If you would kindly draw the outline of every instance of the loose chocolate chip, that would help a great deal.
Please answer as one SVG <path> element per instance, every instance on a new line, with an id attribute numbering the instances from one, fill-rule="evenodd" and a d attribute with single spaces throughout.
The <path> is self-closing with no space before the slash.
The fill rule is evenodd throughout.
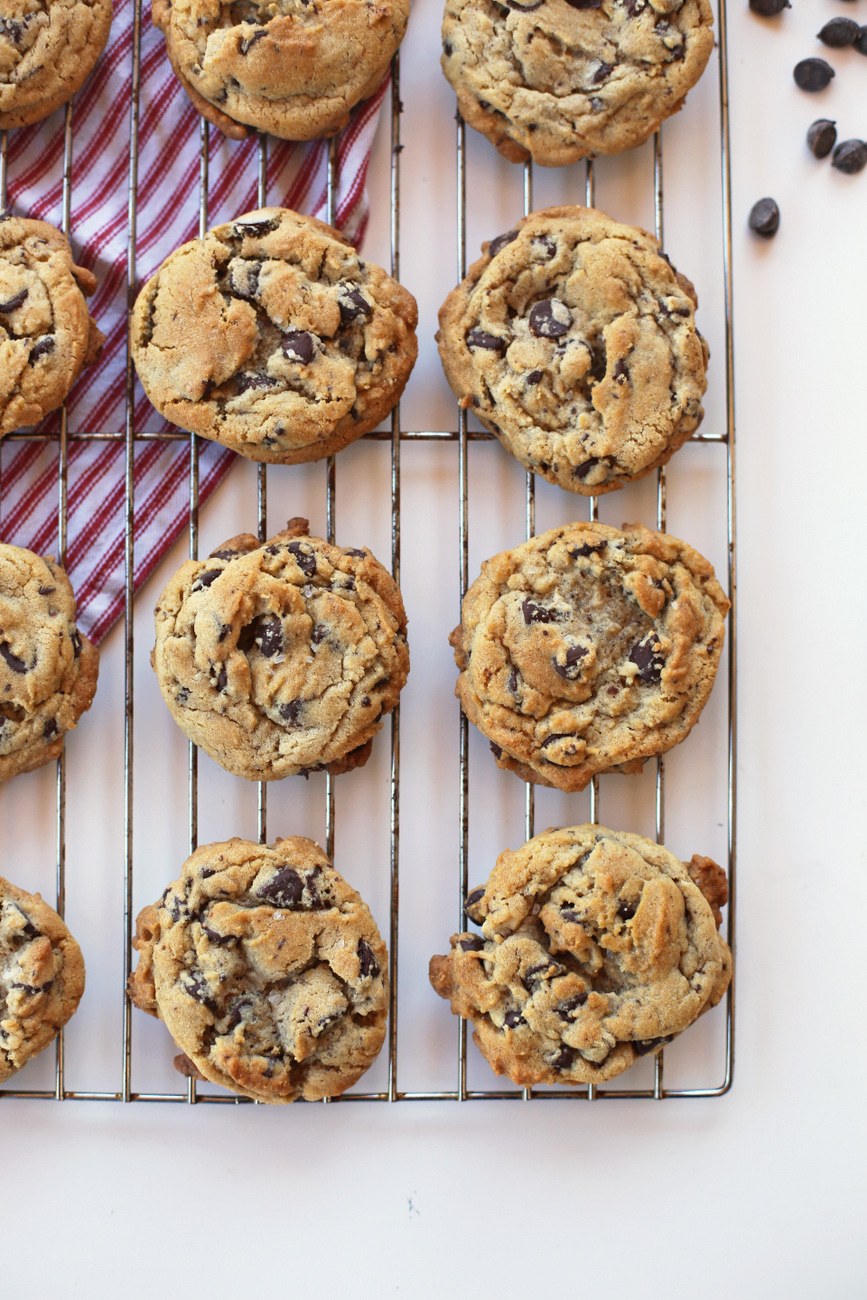
<path id="1" fill-rule="evenodd" d="M 5 302 L 0 303 L 0 314 L 7 314 L 13 312 L 22 305 L 28 296 L 28 290 L 25 288 Z"/>
<path id="2" fill-rule="evenodd" d="M 527 598 L 522 603 L 522 611 L 525 623 L 529 625 L 535 623 L 552 623 L 560 621 L 562 616 L 559 611 L 541 606 Z"/>
<path id="3" fill-rule="evenodd" d="M 191 589 L 191 593 L 210 587 L 223 571 L 222 569 L 214 569 L 200 572 L 192 583 Z"/>
<path id="4" fill-rule="evenodd" d="M 505 340 L 492 335 L 480 329 L 471 329 L 466 336 L 466 343 L 469 348 L 480 348 L 496 352 L 500 354 L 505 353 L 507 345 Z"/>
<path id="5" fill-rule="evenodd" d="M 764 17 L 774 16 L 782 12 L 783 9 L 790 7 L 789 0 L 749 0 L 749 6 L 752 11 L 757 14 Z"/>
<path id="6" fill-rule="evenodd" d="M 575 645 L 567 650 L 564 659 L 559 655 L 553 659 L 553 666 L 558 675 L 567 680 L 575 680 L 580 677 L 582 670 L 580 661 L 588 654 L 588 649 L 580 645 Z"/>
<path id="7" fill-rule="evenodd" d="M 231 233 L 233 238 L 240 239 L 246 237 L 259 238 L 276 229 L 280 221 L 276 219 L 256 222 L 238 222 L 233 225 Z"/>
<path id="8" fill-rule="evenodd" d="M 343 283 L 338 286 L 338 302 L 342 324 L 348 324 L 360 318 L 370 318 L 372 314 L 372 307 L 363 296 L 359 290 L 350 284 Z"/>
<path id="9" fill-rule="evenodd" d="M 247 54 L 249 50 L 255 43 L 266 35 L 266 29 L 263 27 L 258 30 L 248 39 L 244 38 L 241 39 L 239 49 L 242 56 Z"/>
<path id="10" fill-rule="evenodd" d="M 57 722 L 53 719 L 49 719 L 45 724 L 43 730 L 43 738 L 48 740 L 57 735 L 58 731 Z"/>
<path id="11" fill-rule="evenodd" d="M 566 304 L 555 298 L 536 303 L 531 309 L 529 316 L 529 326 L 531 333 L 537 337 L 558 338 L 566 334 L 572 325 L 573 318 L 572 313 Z"/>
<path id="12" fill-rule="evenodd" d="M 308 549 L 304 548 L 299 542 L 293 542 L 288 544 L 287 549 L 294 557 L 298 566 L 306 576 L 313 576 L 316 572 L 316 557 L 314 553 Z"/>
<path id="13" fill-rule="evenodd" d="M 365 940 L 361 939 L 358 944 L 357 951 L 360 966 L 359 973 L 361 978 L 367 978 L 377 975 L 380 971 L 380 967 L 371 948 Z"/>
<path id="14" fill-rule="evenodd" d="M 835 122 L 827 119 L 818 119 L 812 123 L 808 129 L 806 138 L 808 146 L 815 157 L 821 159 L 828 155 L 836 142 L 837 135 Z"/>
<path id="15" fill-rule="evenodd" d="M 492 259 L 506 246 L 515 240 L 518 236 L 518 230 L 510 230 L 492 239 L 488 248 L 488 256 Z M 533 5 L 532 9 L 539 6 Z M 512 7 L 521 7 L 512 5 Z"/>
<path id="16" fill-rule="evenodd" d="M 801 61 L 796 65 L 793 72 L 794 80 L 800 89 L 812 93 L 820 91 L 826 88 L 835 74 L 834 69 L 825 61 L 819 58 L 812 57 Z"/>
<path id="17" fill-rule="evenodd" d="M 775 234 L 779 226 L 780 214 L 778 206 L 774 199 L 767 197 L 756 202 L 750 211 L 748 223 L 750 229 L 762 237 L 769 238 Z"/>
<path id="18" fill-rule="evenodd" d="M 29 364 L 33 364 L 43 356 L 50 354 L 55 349 L 55 338 L 51 335 L 46 335 L 39 339 L 33 346 L 30 351 L 28 359 Z"/>
<path id="19" fill-rule="evenodd" d="M 835 17 L 824 24 L 817 35 L 819 40 L 831 48 L 842 48 L 851 45 L 858 39 L 860 32 L 860 26 L 851 19 L 843 17 Z"/>
<path id="20" fill-rule="evenodd" d="M 852 47 L 859 53 L 863 55 L 867 55 L 867 25 L 860 27 L 858 37 Z"/>
<path id="21" fill-rule="evenodd" d="M 290 867 L 285 867 L 278 870 L 271 880 L 260 886 L 257 892 L 257 896 L 267 900 L 279 908 L 292 909 L 300 904 L 304 890 L 304 881 L 301 875 Z"/>
<path id="22" fill-rule="evenodd" d="M 861 140 L 852 139 L 844 141 L 837 145 L 833 152 L 831 165 L 836 169 L 846 174 L 855 174 L 861 171 L 867 163 L 867 143 Z"/>
<path id="23" fill-rule="evenodd" d="M 575 1054 L 574 1050 L 564 1044 L 555 1057 L 551 1058 L 550 1063 L 553 1069 L 561 1071 L 566 1071 L 571 1067 L 574 1061 Z"/>
<path id="24" fill-rule="evenodd" d="M 28 667 L 26 663 L 12 652 L 8 643 L 3 640 L 0 644 L 0 654 L 10 669 L 17 674 L 23 674 L 28 671 Z"/>
<path id="25" fill-rule="evenodd" d="M 291 725 L 297 725 L 303 707 L 304 701 L 300 698 L 278 705 L 278 712 L 283 720 Z"/>
<path id="26" fill-rule="evenodd" d="M 472 935 L 462 935 L 458 941 L 458 946 L 464 951 L 479 951 L 483 949 L 484 945 L 484 941 L 480 936 Z"/>
<path id="27" fill-rule="evenodd" d="M 535 386 L 543 379 L 543 372 L 540 370 L 534 370 L 527 374 L 525 378 L 525 383 L 529 386 Z"/>
<path id="28" fill-rule="evenodd" d="M 632 648 L 628 657 L 629 661 L 638 667 L 638 675 L 644 682 L 651 683 L 658 682 L 661 677 L 661 672 L 665 662 L 660 650 L 658 639 L 654 633 L 650 633 L 642 640 L 636 643 Z"/>
<path id="29" fill-rule="evenodd" d="M 633 1048 L 637 1055 L 641 1056 L 654 1051 L 673 1040 L 674 1035 L 667 1036 L 646 1040 L 636 1040 L 632 1042 Z"/>
<path id="30" fill-rule="evenodd" d="M 313 335 L 305 331 L 292 331 L 284 334 L 281 341 L 281 347 L 283 352 L 288 359 L 307 365 L 312 361 L 316 351 Z"/>

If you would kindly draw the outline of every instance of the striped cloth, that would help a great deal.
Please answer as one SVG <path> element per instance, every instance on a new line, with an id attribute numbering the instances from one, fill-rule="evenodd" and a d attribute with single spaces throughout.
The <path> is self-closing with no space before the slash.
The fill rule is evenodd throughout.
<path id="1" fill-rule="evenodd" d="M 75 261 L 94 272 L 99 282 L 89 308 L 107 338 L 101 361 L 83 372 L 68 402 L 68 433 L 119 434 L 125 430 L 127 306 L 127 260 L 134 2 L 118 0 L 108 45 L 89 80 L 74 100 L 70 227 Z M 199 234 L 201 121 L 171 71 L 161 34 L 142 20 L 137 201 L 136 282 L 139 287 L 173 248 Z M 77 597 L 78 626 L 97 643 L 122 613 L 124 596 L 125 452 L 123 441 L 75 440 L 68 441 L 67 543 L 66 566 Z M 0 538 L 43 554 L 59 554 L 59 442 L 37 437 L 0 443 Z M 142 440 L 135 444 L 134 583 L 139 587 L 189 522 L 189 449 L 187 441 Z M 9 133 L 7 206 L 17 214 L 62 224 L 65 113 L 61 109 L 44 122 Z M 360 107 L 339 140 L 335 223 L 358 245 L 367 221 L 366 177 L 372 142 L 388 79 L 375 96 Z M 230 142 L 213 126 L 208 135 L 208 227 L 258 207 L 259 139 Z M 300 145 L 268 139 L 267 202 L 325 217 L 327 143 Z M 199 502 L 204 502 L 236 462 L 235 454 L 213 443 L 201 442 Z M 156 433 L 170 429 L 135 385 L 134 433 Z M 37 435 L 59 432 L 59 411 L 38 425 Z"/>

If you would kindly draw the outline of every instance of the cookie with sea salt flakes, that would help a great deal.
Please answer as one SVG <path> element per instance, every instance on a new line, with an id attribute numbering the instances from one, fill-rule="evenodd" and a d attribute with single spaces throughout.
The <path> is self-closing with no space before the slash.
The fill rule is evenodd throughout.
<path id="1" fill-rule="evenodd" d="M 62 233 L 48 223 L 0 213 L 0 435 L 34 424 L 63 403 L 83 368 L 98 359 L 105 339 L 89 314 L 85 297 L 94 291 L 97 281 L 91 272 L 74 264 L 71 248 Z"/>
<path id="2" fill-rule="evenodd" d="M 99 656 L 96 647 L 76 629 L 75 597 L 65 571 L 50 557 L 43 558 L 25 549 L 0 543 L 0 782 L 43 765 L 61 755 L 64 734 L 76 727 L 80 717 L 92 704 L 97 684 Z"/>
<path id="3" fill-rule="evenodd" d="M 410 0 L 315 0 L 245 0 L 241 3 L 215 3 L 211 0 L 153 0 L 152 21 L 163 32 L 173 70 L 198 111 L 230 137 L 243 140 L 254 129 L 290 140 L 308 140 L 333 135 L 347 125 L 352 107 L 376 93 L 406 30 Z"/>
<path id="4" fill-rule="evenodd" d="M 159 902 L 140 913 L 134 945 L 141 956 L 129 983 L 132 999 L 140 1008 L 161 1018 L 190 1063 L 180 1067 L 252 1099 L 275 1104 L 340 1095 L 366 1071 L 384 1043 L 388 1006 L 387 951 L 368 908 L 312 840 L 294 836 L 265 846 L 238 839 L 198 847 Z"/>
<path id="5" fill-rule="evenodd" d="M 38 894 L 29 894 L 0 876 L 0 1083 L 9 1078 L 52 1042 L 77 1009 L 84 989 L 85 971 L 81 950 L 62 919 Z"/>
<path id="6" fill-rule="evenodd" d="M 452 1011 L 472 1022 L 476 1044 L 497 1074 L 506 1073 L 517 1085 L 601 1083 L 616 1077 L 644 1055 L 657 1052 L 723 997 L 732 976 L 732 953 L 718 932 L 719 914 L 713 910 L 728 897 L 724 872 L 707 857 L 684 864 L 664 847 L 637 835 L 613 831 L 597 824 L 546 830 L 515 852 L 502 853 L 485 887 L 470 892 L 466 913 L 483 931 L 452 936 L 450 953 L 430 959 L 430 980 L 437 993 L 451 1002 Z"/>
<path id="7" fill-rule="evenodd" d="M 724 618 L 730 606 L 709 562 L 683 540 L 636 525 L 621 530 L 597 523 L 573 523 L 547 532 L 485 562 L 462 602 L 462 622 L 449 637 L 460 673 L 455 691 L 468 718 L 489 740 L 498 765 L 530 781 L 574 792 L 584 788 L 596 772 L 637 772 L 645 759 L 663 753 L 687 736 L 712 690 L 724 643 Z"/>
<path id="8" fill-rule="evenodd" d="M 444 74 L 457 93 L 459 110 L 468 123 L 487 137 L 507 160 L 520 163 L 531 157 L 543 166 L 560 166 L 588 156 L 619 153 L 643 143 L 664 119 L 682 108 L 686 94 L 700 78 L 713 49 L 712 12 L 707 0 L 531 0 L 503 4 L 495 0 L 446 0 L 442 32 Z"/>
<path id="9" fill-rule="evenodd" d="M 107 41 L 113 12 L 111 0 L 42 0 L 39 4 L 26 0 L 16 3 L 4 3 L 0 24 L 0 131 L 40 121 L 71 99 L 90 73 Z"/>
<path id="10" fill-rule="evenodd" d="M 152 659 L 162 694 L 176 722 L 187 735 L 227 770 L 251 780 L 270 780 L 326 768 L 334 775 L 365 764 L 384 715 L 395 707 L 409 670 L 405 613 L 400 593 L 392 577 L 366 548 L 342 548 L 308 535 L 307 520 L 293 518 L 284 530 L 262 546 L 250 534 L 231 539 L 205 560 L 186 562 L 169 582 L 156 607 L 156 643 Z"/>
<path id="11" fill-rule="evenodd" d="M 315 219 L 283 209 L 266 208 L 217 227 L 173 252 L 139 293 L 131 324 L 131 351 L 145 393 L 162 415 L 180 427 L 217 441 L 255 461 L 295 463 L 325 458 L 374 428 L 398 401 L 415 361 L 417 310 L 414 298 L 382 269 L 364 260 L 338 231 Z"/>
<path id="12" fill-rule="evenodd" d="M 588 495 L 609 492 L 660 467 L 694 433 L 702 420 L 708 348 L 695 323 L 696 294 L 690 282 L 673 268 L 652 236 L 587 207 L 563 206 L 532 213 L 484 247 L 484 253 L 441 307 L 438 339 L 445 374 L 455 394 L 526 468 L 570 491 Z"/>

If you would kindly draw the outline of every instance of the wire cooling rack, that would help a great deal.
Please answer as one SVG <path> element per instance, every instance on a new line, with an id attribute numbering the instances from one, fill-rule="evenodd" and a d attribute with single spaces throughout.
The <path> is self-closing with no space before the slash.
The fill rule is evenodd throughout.
<path id="1" fill-rule="evenodd" d="M 210 1091 L 191 1078 L 178 1091 L 136 1091 L 133 1087 L 133 1012 L 125 991 L 131 967 L 135 854 L 133 781 L 135 724 L 133 584 L 134 454 L 136 445 L 153 437 L 187 442 L 189 449 L 189 555 L 197 558 L 199 545 L 199 445 L 194 435 L 138 431 L 134 421 L 134 369 L 127 355 L 125 426 L 110 434 L 70 429 L 66 408 L 62 410 L 58 435 L 58 557 L 63 564 L 66 555 L 68 454 L 70 442 L 98 437 L 122 442 L 125 448 L 124 759 L 124 868 L 122 920 L 124 948 L 119 1086 L 102 1091 L 67 1087 L 63 1032 L 57 1039 L 53 1087 L 4 1087 L 0 1098 L 247 1104 L 246 1099 Z M 447 1088 L 401 1089 L 398 1078 L 400 787 L 400 708 L 391 715 L 389 791 L 389 940 L 390 1008 L 385 1085 L 373 1091 L 356 1088 L 332 1101 L 646 1099 L 722 1096 L 732 1086 L 734 1066 L 734 993 L 730 988 L 725 1005 L 724 1073 L 721 1081 L 698 1087 L 665 1087 L 663 1051 L 652 1058 L 653 1081 L 630 1084 L 635 1068 L 617 1080 L 617 1087 L 528 1089 L 473 1086 L 465 1021 L 457 1022 L 456 1085 Z M 725 457 L 728 591 L 732 597 L 725 682 L 721 671 L 716 691 L 726 691 L 727 790 L 725 815 L 729 888 L 727 936 L 734 946 L 736 789 L 736 614 L 733 369 L 730 170 L 725 0 L 719 0 L 717 36 L 722 225 L 721 255 L 725 320 L 725 427 L 703 428 L 691 439 L 708 455 Z M 470 582 L 469 547 L 470 443 L 494 440 L 492 435 L 469 424 L 466 412 L 457 410 L 454 429 L 405 429 L 397 406 L 387 428 L 367 435 L 367 440 L 390 443 L 391 565 L 396 582 L 401 583 L 401 459 L 403 444 L 452 443 L 458 461 L 458 563 L 455 610 Z M 130 305 L 136 295 L 138 140 L 142 14 L 139 0 L 134 18 L 132 103 L 130 113 L 127 284 Z M 458 711 L 457 888 L 456 929 L 464 929 L 463 904 L 470 882 L 470 741 L 467 721 Z M 401 135 L 400 60 L 394 57 L 390 95 L 390 163 L 388 176 L 391 274 L 400 279 L 401 219 Z M 458 115 L 455 140 L 457 272 L 462 279 L 467 268 L 469 150 L 465 125 Z M 67 759 L 62 753 L 56 771 L 56 907 L 64 915 L 67 887 Z M 69 237 L 75 107 L 66 106 L 61 207 L 63 232 Z M 190 742 L 188 760 L 188 836 L 190 853 L 199 841 L 199 777 L 197 749 Z M 653 139 L 653 203 L 655 235 L 664 242 L 663 129 Z M 209 225 L 209 125 L 202 120 L 199 177 L 199 224 L 202 235 Z M 281 473 L 262 464 L 255 467 L 259 540 L 268 537 L 268 474 Z M 656 759 L 654 820 L 657 840 L 664 843 L 666 820 L 665 758 Z M 335 541 L 337 464 L 332 456 L 325 465 L 326 536 Z M 335 806 L 333 777 L 324 773 L 324 848 L 334 858 Z M 260 136 L 255 159 L 259 207 L 268 205 L 268 139 Z M 655 527 L 666 530 L 668 475 L 676 471 L 676 462 L 657 471 Z M 338 140 L 329 141 L 326 220 L 333 221 L 338 177 Z M 536 482 L 527 472 L 524 494 L 524 528 L 527 538 L 536 532 Z M 536 790 L 529 784 L 524 789 L 523 828 L 527 839 L 536 832 Z M 260 843 L 268 838 L 267 786 L 258 784 L 257 829 Z M 585 163 L 583 191 L 568 200 L 595 206 L 594 163 Z M 523 213 L 534 209 L 534 167 L 523 165 Z M 0 208 L 6 205 L 7 133 L 0 134 Z M 594 776 L 590 789 L 589 821 L 600 821 L 600 779 Z M 598 499 L 589 498 L 589 519 L 598 519 Z M 383 193 L 374 194 L 372 204 L 384 203 Z"/>

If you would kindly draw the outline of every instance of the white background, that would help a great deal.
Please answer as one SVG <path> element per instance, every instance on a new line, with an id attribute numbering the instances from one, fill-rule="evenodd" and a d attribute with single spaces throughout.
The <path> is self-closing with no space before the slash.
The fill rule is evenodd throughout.
<path id="1" fill-rule="evenodd" d="M 737 1062 L 733 1089 L 724 1099 L 602 1102 L 414 1102 L 266 1108 L 4 1100 L 0 1106 L 0 1185 L 4 1246 L 0 1293 L 113 1296 L 272 1293 L 435 1296 L 486 1289 L 508 1297 L 632 1290 L 643 1296 L 866 1297 L 863 953 L 865 648 L 863 385 L 867 176 L 845 177 L 809 155 L 803 137 L 813 117 L 836 117 L 841 139 L 867 134 L 867 59 L 851 51 L 824 51 L 814 34 L 835 13 L 867 23 L 867 1 L 803 4 L 765 22 L 734 0 L 728 13 L 732 129 L 739 576 L 739 845 Z M 447 634 L 457 618 L 457 447 L 403 443 L 403 582 L 414 662 L 402 709 L 399 1087 L 455 1087 L 455 1024 L 424 981 L 428 955 L 445 949 L 457 915 L 457 715 Z M 67 917 L 87 956 L 88 992 L 66 1035 L 68 1088 L 119 1088 L 123 896 L 123 646 L 119 628 L 104 645 L 99 696 L 68 744 Z M 402 54 L 402 280 L 420 299 L 422 356 L 402 407 L 405 428 L 454 428 L 454 406 L 432 346 L 436 308 L 456 279 L 453 95 L 439 73 L 439 0 L 417 0 Z M 667 250 L 700 291 L 699 323 L 713 347 L 705 429 L 721 430 L 724 411 L 717 79 L 714 64 L 664 134 Z M 154 899 L 187 856 L 186 746 L 162 705 L 148 662 L 153 601 L 187 551 L 179 542 L 136 602 L 134 908 Z M 719 686 L 698 729 L 668 760 L 667 844 L 678 854 L 724 854 L 725 685 Z M 388 932 L 388 728 L 366 770 L 337 782 L 337 866 L 369 901 Z M 3 875 L 53 898 L 53 771 L 22 776 L 0 792 Z M 682 449 L 669 469 L 669 525 L 725 569 L 723 451 L 706 445 Z M 366 442 L 338 456 L 337 541 L 389 557 L 388 446 Z M 523 475 L 496 445 L 471 447 L 470 565 L 523 537 Z M 481 738 L 471 735 L 471 884 L 485 877 L 499 849 L 523 840 L 523 786 L 495 770 Z M 521 175 L 477 137 L 469 139 L 469 255 L 522 213 Z M 255 790 L 202 758 L 199 840 L 255 834 Z M 620 219 L 651 226 L 650 148 L 597 165 L 596 204 Z M 241 464 L 203 512 L 201 554 L 255 523 L 255 470 Z M 274 532 L 290 514 L 309 514 L 315 532 L 325 528 L 322 466 L 271 470 L 268 520 Z M 718 1011 L 666 1054 L 666 1083 L 715 1084 L 721 1075 L 722 1016 Z M 321 779 L 270 787 L 268 834 L 324 834 Z M 602 781 L 601 819 L 653 834 L 653 774 Z M 163 1028 L 134 1015 L 134 1088 L 178 1090 Z M 365 254 L 387 264 L 387 122 L 370 173 L 374 217 Z M 535 206 L 584 199 L 582 167 L 536 176 Z M 603 498 L 604 520 L 655 519 L 652 483 Z M 809 97 L 793 86 L 793 64 L 807 55 L 826 55 L 839 73 L 826 92 Z M 587 796 L 537 795 L 537 827 L 587 818 Z M 539 484 L 538 528 L 585 515 L 585 502 Z M 745 229 L 751 203 L 771 193 L 783 211 L 779 235 L 764 243 Z M 21 1087 L 53 1086 L 51 1052 L 17 1077 Z M 488 1068 L 473 1061 L 473 1084 L 490 1086 Z"/>

